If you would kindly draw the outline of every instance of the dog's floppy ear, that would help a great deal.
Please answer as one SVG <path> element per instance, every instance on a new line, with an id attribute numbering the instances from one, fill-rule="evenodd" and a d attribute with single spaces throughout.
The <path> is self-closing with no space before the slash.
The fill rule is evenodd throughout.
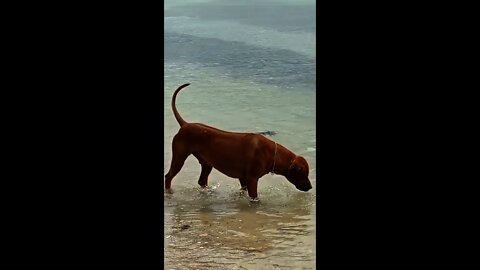
<path id="1" fill-rule="evenodd" d="M 293 161 L 291 169 L 291 175 L 299 175 L 304 176 L 309 174 L 309 169 L 308 164 L 304 158 L 300 156 L 299 156 Z"/>
<path id="2" fill-rule="evenodd" d="M 293 166 L 292 171 L 293 169 L 294 174 L 299 174 L 301 171 L 301 167 L 294 163 Z"/>
<path id="3" fill-rule="evenodd" d="M 294 160 L 291 165 L 288 173 L 290 174 L 288 175 L 294 176 L 298 175 L 301 171 L 301 167 L 299 166 L 298 165 L 296 160 Z"/>

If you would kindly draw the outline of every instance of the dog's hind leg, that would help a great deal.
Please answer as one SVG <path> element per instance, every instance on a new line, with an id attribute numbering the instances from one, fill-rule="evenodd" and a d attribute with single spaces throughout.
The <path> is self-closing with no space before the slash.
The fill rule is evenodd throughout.
<path id="1" fill-rule="evenodd" d="M 169 171 L 165 176 L 165 190 L 169 192 L 171 192 L 171 182 L 175 176 L 176 176 L 183 166 L 186 159 L 191 153 L 187 151 L 186 147 L 184 147 L 183 143 L 179 140 L 177 136 L 175 136 L 173 140 L 172 147 L 172 159 Z"/>
<path id="2" fill-rule="evenodd" d="M 241 189 L 239 190 L 243 191 L 246 191 L 247 189 L 247 183 L 245 179 L 244 178 L 240 178 L 239 181 L 240 181 Z"/>

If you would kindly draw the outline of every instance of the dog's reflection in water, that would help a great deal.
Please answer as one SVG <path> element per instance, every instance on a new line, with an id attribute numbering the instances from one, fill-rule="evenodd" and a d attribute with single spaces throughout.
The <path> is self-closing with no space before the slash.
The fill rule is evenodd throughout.
<path id="1" fill-rule="evenodd" d="M 174 208 L 171 214 L 171 234 L 178 240 L 182 239 L 186 246 L 194 247 L 197 243 L 206 248 L 216 249 L 223 248 L 238 250 L 262 252 L 283 242 L 295 243 L 295 238 L 299 236 L 306 236 L 313 233 L 311 208 L 304 196 L 293 196 L 285 202 L 274 205 L 264 202 L 253 204 L 246 200 L 239 199 L 234 202 L 225 203 L 207 202 L 190 201 L 184 204 L 180 203 Z"/>

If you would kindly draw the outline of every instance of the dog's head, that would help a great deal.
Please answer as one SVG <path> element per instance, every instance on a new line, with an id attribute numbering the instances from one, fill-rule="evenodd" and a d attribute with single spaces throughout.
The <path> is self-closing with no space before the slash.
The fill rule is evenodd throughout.
<path id="1" fill-rule="evenodd" d="M 296 156 L 293 160 L 288 170 L 287 177 L 288 181 L 295 185 L 295 186 L 298 190 L 305 191 L 305 192 L 311 189 L 312 187 L 311 183 L 308 177 L 309 173 L 309 167 L 307 162 L 304 158 L 300 156 Z"/>

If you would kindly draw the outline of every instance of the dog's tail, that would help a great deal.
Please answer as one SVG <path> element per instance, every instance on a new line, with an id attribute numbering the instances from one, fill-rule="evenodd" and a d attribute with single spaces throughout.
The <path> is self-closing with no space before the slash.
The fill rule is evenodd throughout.
<path id="1" fill-rule="evenodd" d="M 181 127 L 185 124 L 187 123 L 180 115 L 177 110 L 175 105 L 176 99 L 176 97 L 179 91 L 191 84 L 187 83 L 182 85 L 177 88 L 173 95 L 171 104 L 174 115 L 176 119 L 180 126 Z"/>

